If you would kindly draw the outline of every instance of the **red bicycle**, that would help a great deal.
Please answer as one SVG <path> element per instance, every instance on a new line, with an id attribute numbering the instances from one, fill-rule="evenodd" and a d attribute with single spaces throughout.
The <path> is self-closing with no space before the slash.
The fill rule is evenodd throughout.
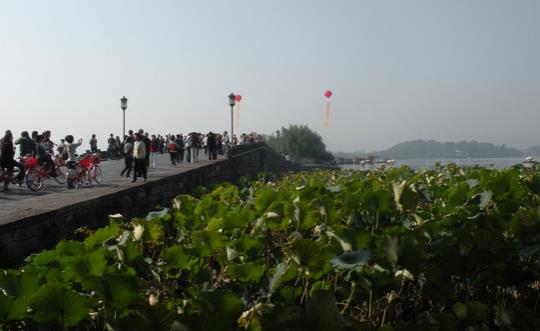
<path id="1" fill-rule="evenodd" d="M 38 191 L 42 189 L 44 185 L 45 180 L 51 177 L 51 172 L 49 168 L 45 165 L 39 165 L 38 160 L 35 156 L 31 156 L 24 159 L 24 165 L 27 170 L 26 172 L 25 179 L 26 183 L 30 190 L 34 191 Z M 54 177 L 55 181 L 59 184 L 65 184 L 67 181 L 66 172 L 67 174 L 67 167 L 64 163 L 63 159 L 58 156 L 54 157 L 55 168 L 55 172 L 56 176 Z"/>
<path id="2" fill-rule="evenodd" d="M 79 161 L 78 163 L 71 167 L 69 167 L 67 178 L 68 189 L 78 188 L 82 184 L 87 184 L 91 186 L 93 181 L 97 184 L 102 183 L 102 172 L 99 166 L 100 160 L 99 155 L 95 154 L 93 155 L 89 155 Z"/>
<path id="3" fill-rule="evenodd" d="M 18 182 L 17 177 L 20 170 L 18 168 L 14 168 L 14 170 L 9 170 L 5 168 L 1 168 L 0 171 L 0 192 L 3 192 L 8 190 L 10 184 L 17 184 Z"/>
<path id="4" fill-rule="evenodd" d="M 101 169 L 99 165 L 101 161 L 99 154 L 92 154 L 90 157 L 91 166 L 89 170 L 89 173 L 92 181 L 93 179 L 97 184 L 101 183 L 103 178 Z"/>

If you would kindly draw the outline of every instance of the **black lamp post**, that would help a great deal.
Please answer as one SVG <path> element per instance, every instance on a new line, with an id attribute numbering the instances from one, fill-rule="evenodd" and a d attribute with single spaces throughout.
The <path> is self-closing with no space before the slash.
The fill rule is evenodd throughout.
<path id="1" fill-rule="evenodd" d="M 122 99 L 120 99 L 121 103 L 121 108 L 123 111 L 123 132 L 122 139 L 126 138 L 125 137 L 125 111 L 127 108 L 127 102 L 128 100 L 124 95 Z"/>
<path id="2" fill-rule="evenodd" d="M 236 96 L 231 92 L 232 93 L 228 96 L 229 98 L 229 104 L 231 108 L 231 134 L 230 136 L 231 146 L 232 144 L 234 133 L 234 128 L 233 124 L 234 116 L 234 108 L 236 101 Z"/>

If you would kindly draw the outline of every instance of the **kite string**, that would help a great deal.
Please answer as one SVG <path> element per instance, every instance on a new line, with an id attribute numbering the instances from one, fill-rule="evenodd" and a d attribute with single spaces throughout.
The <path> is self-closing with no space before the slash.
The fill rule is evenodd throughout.
<path id="1" fill-rule="evenodd" d="M 324 119 L 324 126 L 326 129 L 329 125 L 330 107 L 330 100 L 327 100 L 326 109 Z"/>
<path id="2" fill-rule="evenodd" d="M 237 106 L 236 127 L 237 128 L 239 127 L 240 111 L 240 104 L 238 101 Z"/>

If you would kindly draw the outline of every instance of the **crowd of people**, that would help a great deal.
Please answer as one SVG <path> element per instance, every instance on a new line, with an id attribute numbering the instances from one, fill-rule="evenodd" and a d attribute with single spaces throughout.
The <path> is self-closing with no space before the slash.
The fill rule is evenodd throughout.
<path id="1" fill-rule="evenodd" d="M 138 177 L 142 177 L 146 181 L 148 168 L 156 168 L 157 154 L 163 154 L 168 153 L 172 165 L 176 165 L 183 162 L 193 163 L 199 161 L 199 157 L 202 151 L 210 161 L 217 159 L 218 155 L 223 155 L 227 149 L 234 145 L 254 143 L 262 141 L 262 136 L 253 134 L 242 134 L 240 141 L 234 134 L 231 140 L 226 130 L 223 134 L 210 132 L 203 134 L 199 132 L 192 132 L 186 135 L 180 134 L 169 134 L 163 135 L 157 134 L 150 134 L 141 129 L 137 132 L 129 131 L 121 142 L 119 137 L 111 133 L 107 141 L 107 151 L 109 158 L 114 159 L 124 158 L 125 166 L 120 175 L 129 177 L 133 171 L 133 177 L 132 181 L 136 181 Z M 90 145 L 91 149 L 98 145 L 94 135 L 93 134 Z"/>
<path id="2" fill-rule="evenodd" d="M 40 134 L 34 130 L 31 135 L 27 131 L 23 131 L 18 139 L 15 140 L 11 131 L 7 130 L 0 141 L 0 168 L 12 171 L 15 167 L 19 169 L 17 179 L 19 186 L 22 182 L 25 175 L 24 166 L 15 159 L 16 146 L 19 145 L 19 155 L 21 159 L 31 154 L 37 157 L 39 164 L 46 166 L 52 177 L 56 177 L 55 167 L 55 163 L 52 157 L 55 155 L 55 146 L 58 153 L 65 161 L 70 157 L 69 152 L 75 153 L 74 148 L 69 149 L 70 143 L 66 143 L 65 139 L 61 139 L 60 144 L 56 144 L 51 141 L 51 131 L 47 130 Z"/>
<path id="3" fill-rule="evenodd" d="M 231 138 L 227 132 L 219 133 L 208 132 L 206 135 L 195 131 L 185 135 L 181 134 L 150 134 L 141 129 L 136 132 L 130 130 L 123 140 L 111 133 L 107 141 L 107 153 L 109 158 L 115 160 L 124 158 L 125 166 L 120 175 L 129 177 L 133 174 L 132 181 L 134 182 L 141 176 L 146 182 L 148 168 L 155 168 L 158 154 L 168 154 L 172 166 L 184 162 L 192 163 L 199 161 L 200 154 L 204 153 L 209 160 L 215 160 L 218 156 L 226 153 L 227 149 L 237 145 L 257 143 L 263 140 L 262 135 L 252 134 L 243 134 L 238 138 L 235 134 Z M 23 158 L 29 155 L 36 156 L 39 164 L 46 166 L 51 172 L 51 176 L 56 176 L 55 165 L 53 158 L 55 154 L 70 164 L 76 163 L 77 148 L 82 145 L 82 139 L 75 140 L 72 135 L 68 135 L 57 144 L 51 140 L 51 131 L 47 130 L 40 134 L 36 130 L 30 134 L 26 131 L 22 132 L 19 138 L 14 139 L 12 133 L 9 129 L 0 141 L 0 168 L 12 171 L 16 167 L 20 169 L 17 179 L 21 183 L 24 178 L 24 166 L 16 160 L 15 155 L 16 147 L 19 146 L 19 156 Z M 88 153 L 99 153 L 97 135 L 93 134 L 90 139 Z"/>

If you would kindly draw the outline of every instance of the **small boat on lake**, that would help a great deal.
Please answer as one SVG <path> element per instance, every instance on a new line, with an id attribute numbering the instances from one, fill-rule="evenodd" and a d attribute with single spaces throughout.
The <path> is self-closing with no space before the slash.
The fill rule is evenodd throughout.
<path id="1" fill-rule="evenodd" d="M 527 164 L 535 164 L 539 162 L 537 161 L 531 156 L 527 156 L 522 163 Z"/>

